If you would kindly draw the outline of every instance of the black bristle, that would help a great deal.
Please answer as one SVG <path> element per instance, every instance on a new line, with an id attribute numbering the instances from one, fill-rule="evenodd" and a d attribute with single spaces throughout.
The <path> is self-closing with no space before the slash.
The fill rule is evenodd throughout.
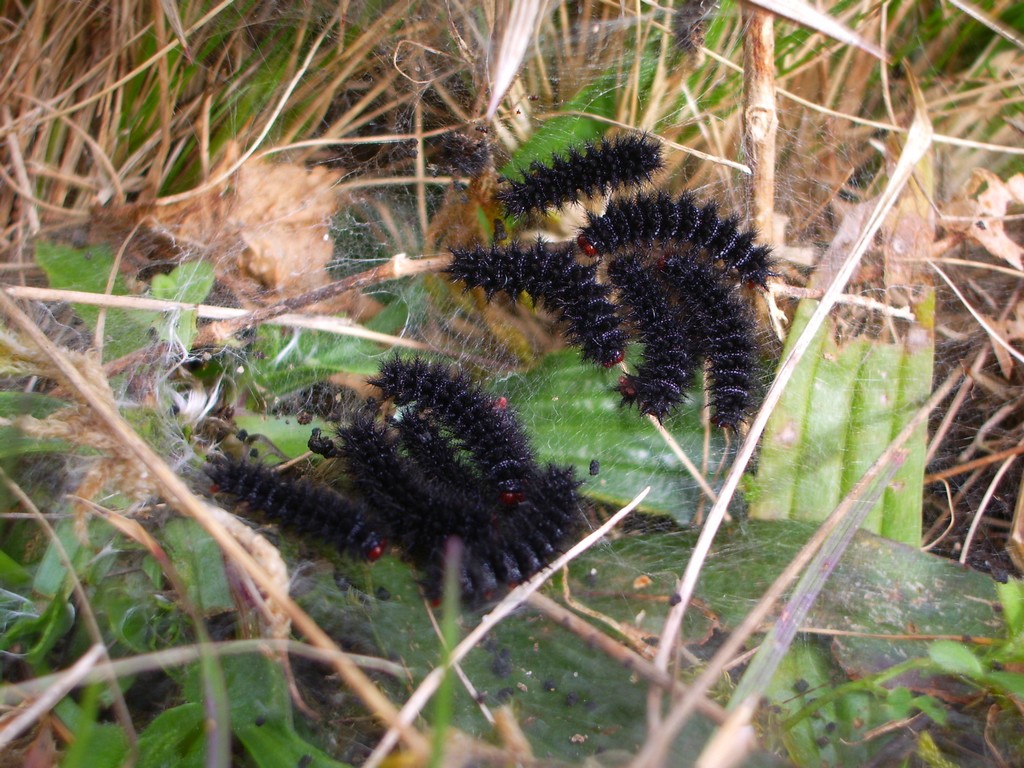
<path id="1" fill-rule="evenodd" d="M 663 167 L 660 144 L 648 135 L 632 133 L 610 139 L 602 139 L 598 144 L 588 143 L 581 149 L 570 148 L 566 157 L 554 157 L 548 166 L 534 160 L 521 182 L 502 177 L 508 186 L 497 194 L 497 198 L 511 216 L 523 216 L 532 211 L 542 211 L 619 188 L 636 186 L 651 180 L 652 175 Z"/>
<path id="2" fill-rule="evenodd" d="M 409 362 L 396 357 L 382 363 L 378 376 L 368 382 L 380 388 L 385 397 L 401 407 L 414 402 L 416 413 L 429 412 L 431 420 L 446 430 L 453 444 L 465 450 L 485 479 L 492 484 L 495 494 L 520 492 L 522 484 L 534 465 L 534 460 L 526 437 L 518 423 L 507 409 L 496 407 L 496 399 L 473 385 L 465 374 L 452 372 L 450 368 L 417 358 Z"/>
<path id="3" fill-rule="evenodd" d="M 696 318 L 672 303 L 665 287 L 655 272 L 648 268 L 643 257 L 637 253 L 627 253 L 614 259 L 609 267 L 609 276 L 619 292 L 620 301 L 626 306 L 628 319 L 635 329 L 644 348 L 643 358 L 634 375 L 625 377 L 620 386 L 624 404 L 636 404 L 641 413 L 653 415 L 661 421 L 685 398 L 701 358 L 693 339 L 693 332 Z"/>
<path id="4" fill-rule="evenodd" d="M 223 456 L 213 456 L 203 468 L 220 493 L 230 494 L 254 509 L 262 512 L 270 518 L 299 532 L 313 535 L 354 556 L 371 559 L 378 557 L 386 542 L 385 532 L 377 526 L 365 504 L 345 497 L 324 486 L 304 480 L 294 480 L 282 477 L 270 467 L 257 463 L 231 460 Z"/>
<path id="5" fill-rule="evenodd" d="M 740 231 L 736 218 L 720 218 L 715 202 L 699 205 L 690 194 L 684 194 L 674 201 L 662 191 L 611 201 L 603 215 L 588 214 L 588 224 L 578 234 L 600 254 L 612 254 L 627 248 L 650 246 L 657 242 L 695 245 L 705 250 L 709 259 L 721 263 L 726 270 L 735 270 L 740 279 L 762 288 L 766 287 L 768 280 L 773 276 L 771 248 L 754 245 L 756 235 L 750 231 Z"/>
<path id="6" fill-rule="evenodd" d="M 754 395 L 756 362 L 756 327 L 752 313 L 733 285 L 728 284 L 717 270 L 687 251 L 670 254 L 664 261 L 664 274 L 686 311 L 699 320 L 699 329 L 695 343 L 700 345 L 708 362 L 708 381 L 707 388 L 714 413 L 712 419 L 718 426 L 736 428 L 748 415 Z"/>
<path id="7" fill-rule="evenodd" d="M 579 263 L 571 247 L 564 245 L 549 247 L 539 241 L 527 249 L 514 242 L 506 246 L 477 247 L 472 249 L 453 249 L 453 259 L 446 271 L 453 280 L 465 282 L 466 287 L 481 287 L 489 298 L 502 291 L 514 299 L 521 293 L 527 293 L 555 312 L 566 323 L 569 340 L 581 349 L 584 358 L 609 368 L 622 359 L 627 339 L 609 297 L 610 289 L 596 280 L 597 266 Z"/>

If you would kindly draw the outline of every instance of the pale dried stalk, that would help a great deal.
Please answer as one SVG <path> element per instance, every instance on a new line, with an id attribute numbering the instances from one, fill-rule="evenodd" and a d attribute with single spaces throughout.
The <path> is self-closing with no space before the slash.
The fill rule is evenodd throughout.
<path id="1" fill-rule="evenodd" d="M 429 743 L 420 733 L 399 721 L 396 707 L 309 616 L 290 597 L 211 513 L 209 507 L 194 495 L 184 482 L 131 427 L 110 404 L 74 366 L 67 357 L 14 302 L 4 291 L 0 290 L 0 306 L 11 324 L 15 325 L 53 362 L 67 386 L 79 396 L 84 403 L 95 411 L 98 420 L 104 423 L 121 445 L 124 455 L 132 457 L 140 464 L 140 474 L 148 475 L 161 491 L 161 495 L 179 512 L 196 520 L 217 543 L 227 558 L 243 571 L 276 603 L 287 613 L 296 628 L 306 636 L 312 644 L 337 655 L 333 657 L 334 667 L 342 679 L 383 723 L 393 727 L 411 750 L 421 756 L 429 753 Z"/>
<path id="2" fill-rule="evenodd" d="M 761 238 L 770 243 L 774 242 L 774 213 L 776 138 L 778 123 L 775 99 L 775 52 L 773 16 L 763 11 L 748 8 L 744 12 L 746 27 L 744 50 L 744 83 L 743 138 L 745 155 L 752 170 L 749 189 L 753 209 L 751 219 Z"/>

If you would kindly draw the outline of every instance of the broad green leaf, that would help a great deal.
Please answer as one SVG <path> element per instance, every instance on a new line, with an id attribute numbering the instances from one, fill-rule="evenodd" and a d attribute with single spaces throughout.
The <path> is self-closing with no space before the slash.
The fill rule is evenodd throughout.
<path id="1" fill-rule="evenodd" d="M 937 696 L 919 696 L 915 686 L 932 681 L 909 677 L 886 684 L 907 689 L 892 695 L 869 679 L 910 658 L 929 665 L 927 637 L 964 633 L 997 638 L 1005 634 L 999 613 L 991 607 L 995 593 L 990 578 L 934 556 L 860 530 L 808 617 L 807 625 L 821 631 L 800 636 L 773 681 L 770 695 L 788 718 L 850 677 L 863 682 L 817 710 L 806 725 L 797 723 L 792 733 L 772 731 L 804 765 L 862 763 L 883 749 L 887 740 L 867 738 L 872 730 L 897 718 L 897 712 L 926 711 L 940 725 L 946 708 Z M 462 663 L 465 671 L 488 703 L 511 702 L 536 753 L 578 762 L 600 750 L 633 750 L 644 738 L 645 689 L 616 664 L 533 612 L 527 611 L 499 627 Z M 390 556 L 372 565 L 338 562 L 352 586 L 342 592 L 331 569 L 307 574 L 300 601 L 325 628 L 357 645 L 403 662 L 413 677 L 412 686 L 437 664 L 441 646 L 426 617 L 414 571 Z M 695 532 L 630 535 L 597 545 L 569 566 L 569 587 L 575 600 L 632 630 L 638 640 L 657 641 L 679 575 L 690 554 Z M 733 630 L 814 530 L 807 524 L 751 521 L 722 529 L 702 573 L 697 595 L 701 610 L 689 610 L 683 632 L 694 652 L 715 633 Z M 453 726 L 478 735 L 490 734 L 490 728 L 465 690 L 456 686 Z M 708 733 L 696 724 L 677 744 L 678 755 L 694 754 Z M 911 626 L 922 641 L 875 639 L 870 634 L 906 635 Z M 478 613 L 462 612 L 463 633 L 478 620 Z M 547 592 L 557 599 L 561 584 L 558 576 Z M 398 696 L 411 684 L 393 683 Z M 976 723 L 979 734 L 985 727 L 983 715 Z M 1008 690 L 1014 679 L 998 684 Z"/>
<path id="2" fill-rule="evenodd" d="M 313 384 L 339 372 L 364 375 L 371 375 L 377 371 L 380 357 L 386 352 L 379 344 L 360 338 L 329 333 L 264 325 L 259 329 L 254 353 L 250 358 L 251 371 L 255 383 L 265 394 L 272 405 L 272 395 L 283 395 Z"/>
<path id="3" fill-rule="evenodd" d="M 168 765 L 177 768 L 200 768 L 205 765 L 205 712 L 201 703 L 189 702 L 161 712 L 139 736 L 139 768 L 163 768 Z"/>
<path id="4" fill-rule="evenodd" d="M 831 639 L 832 652 L 849 675 L 869 677 L 913 658 L 926 658 L 928 651 L 925 639 L 935 635 L 967 635 L 996 638 L 1004 636 L 1005 630 L 1001 615 L 994 610 L 995 592 L 993 581 L 986 575 L 963 569 L 954 562 L 921 552 L 915 548 L 861 532 L 848 550 L 810 614 L 808 624 L 827 630 L 840 630 L 844 633 Z M 900 677 L 897 682 L 917 690 L 956 687 L 956 680 L 935 680 L 916 674 Z M 906 634 L 920 635 L 922 640 L 904 639 Z"/>
<path id="5" fill-rule="evenodd" d="M 265 416 L 248 412 L 236 415 L 235 424 L 250 435 L 257 435 L 263 438 L 278 449 L 287 457 L 293 458 L 307 451 L 309 439 L 314 428 L 320 428 L 327 436 L 333 432 L 333 426 L 321 419 L 313 419 L 307 424 L 300 424 L 295 416 Z M 261 440 L 255 440 L 251 447 L 262 454 L 267 453 L 268 445 Z"/>
<path id="6" fill-rule="evenodd" d="M 943 671 L 953 675 L 964 675 L 971 678 L 977 678 L 984 674 L 984 668 L 976 655 L 966 645 L 950 640 L 937 640 L 928 647 L 928 655 Z"/>
<path id="7" fill-rule="evenodd" d="M 907 331 L 903 343 L 889 343 L 875 339 L 857 338 L 841 344 L 834 339 L 832 326 L 827 322 L 816 335 L 770 419 L 766 429 L 756 477 L 750 483 L 750 515 L 758 519 L 822 520 L 830 513 L 880 455 L 929 396 L 934 352 L 933 324 L 934 292 L 930 292 L 914 308 L 919 322 Z M 916 544 L 920 542 L 923 477 L 927 432 L 924 425 L 906 443 L 907 459 L 866 519 L 864 528 L 905 543 Z M 783 357 L 801 333 L 817 304 L 806 300 L 798 308 Z"/>
<path id="8" fill-rule="evenodd" d="M 219 547 L 195 521 L 175 517 L 165 525 L 163 532 L 167 548 L 178 571 L 188 590 L 188 598 L 199 611 L 207 614 L 230 610 L 235 607 L 224 569 L 223 556 Z"/>
<path id="9" fill-rule="evenodd" d="M 619 375 L 582 362 L 573 350 L 548 355 L 539 366 L 524 376 L 490 386 L 491 391 L 508 395 L 510 405 L 515 407 L 541 460 L 576 466 L 582 492 L 611 505 L 624 505 L 649 484 L 653 487 L 642 508 L 670 515 L 682 523 L 690 519 L 702 494 L 694 481 L 648 420 L 633 409 L 621 408 L 619 395 L 614 388 Z M 704 431 L 700 421 L 701 393 L 696 389 L 675 415 L 664 423 L 693 463 L 701 467 L 703 460 Z M 721 457 L 720 435 L 713 434 L 707 466 L 718 467 Z M 600 473 L 592 478 L 588 470 L 593 460 L 599 461 Z"/>
<path id="10" fill-rule="evenodd" d="M 71 730 L 72 736 L 71 743 L 61 762 L 62 768 L 119 768 L 124 765 L 128 752 L 127 738 L 122 728 L 117 724 L 97 722 L 102 686 L 95 685 L 87 687 L 80 706 L 69 697 L 63 698 L 54 709 L 57 714 Z"/>
<path id="11" fill-rule="evenodd" d="M 577 762 L 607 750 L 635 751 L 645 740 L 644 712 L 647 687 L 626 669 L 581 644 L 562 629 L 531 612 L 502 623 L 483 644 L 465 658 L 460 665 L 488 707 L 510 704 L 536 754 Z M 398 658 L 410 670 L 415 685 L 436 665 L 441 649 L 407 567 L 391 559 L 383 559 L 369 569 L 372 580 L 367 593 L 388 595 L 387 600 L 372 600 L 366 609 L 382 655 Z M 486 737 L 492 730 L 465 689 L 457 684 L 453 704 L 453 726 Z M 694 755 L 709 733 L 706 725 L 698 720 L 682 737 L 679 749 Z M 477 622 L 477 613 L 464 613 L 460 623 L 468 627 Z"/>
<path id="12" fill-rule="evenodd" d="M 215 276 L 211 263 L 197 260 L 181 264 L 168 274 L 158 274 L 153 277 L 151 283 L 151 291 L 154 297 L 166 300 L 197 304 L 204 301 L 212 288 Z M 161 323 L 160 338 L 166 341 L 175 342 L 185 349 L 190 349 L 197 331 L 195 311 L 184 311 L 179 314 L 172 313 L 165 316 Z"/>
<path id="13" fill-rule="evenodd" d="M 80 249 L 58 243 L 36 241 L 36 262 L 45 272 L 52 288 L 82 291 L 105 295 L 111 273 L 114 269 L 114 256 L 109 247 L 98 245 Z M 159 327 L 159 314 L 153 312 L 106 309 L 104 359 L 117 359 L 149 343 L 149 328 Z M 75 312 L 95 331 L 100 307 L 76 304 Z M 114 280 L 111 293 L 122 296 L 128 292 L 119 274 Z"/>
<path id="14" fill-rule="evenodd" d="M 984 672 L 984 668 L 977 656 L 961 643 L 945 640 L 932 643 L 928 649 L 928 655 L 942 670 L 951 674 L 963 675 L 972 678 L 979 678 Z"/>

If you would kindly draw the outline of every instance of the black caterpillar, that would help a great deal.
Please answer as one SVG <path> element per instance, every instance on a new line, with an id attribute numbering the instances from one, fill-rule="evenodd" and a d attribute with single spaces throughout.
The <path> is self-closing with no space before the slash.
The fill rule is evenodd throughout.
<path id="1" fill-rule="evenodd" d="M 771 250 L 768 246 L 755 244 L 756 234 L 752 230 L 741 231 L 735 217 L 720 218 L 715 202 L 698 205 L 690 194 L 684 194 L 674 200 L 663 192 L 655 192 L 630 198 L 610 201 L 603 215 L 588 214 L 588 224 L 579 233 L 578 242 L 583 250 L 592 254 L 612 254 L 622 249 L 641 246 L 649 247 L 656 243 L 687 243 L 703 249 L 711 260 L 721 262 L 725 269 L 735 271 L 741 279 L 761 288 L 766 287 L 768 280 L 773 276 Z"/>
<path id="2" fill-rule="evenodd" d="M 568 246 L 536 244 L 529 249 L 512 246 L 454 250 L 448 274 L 469 286 L 482 287 L 489 298 L 501 291 L 513 297 L 524 291 L 544 300 L 568 323 L 569 341 L 580 347 L 585 358 L 609 367 L 620 362 L 631 337 L 643 345 L 643 356 L 635 373 L 622 376 L 618 388 L 624 405 L 636 405 L 640 411 L 662 420 L 684 400 L 702 360 L 708 360 L 707 378 L 714 423 L 735 429 L 747 413 L 753 396 L 756 355 L 756 328 L 751 312 L 725 272 L 697 254 L 695 248 L 657 249 L 654 256 L 642 251 L 625 251 L 611 260 L 607 274 L 616 295 L 613 305 L 611 288 L 596 281 L 596 265 L 581 264 Z"/>
<path id="3" fill-rule="evenodd" d="M 214 491 L 230 494 L 273 519 L 302 533 L 313 535 L 354 556 L 372 561 L 378 559 L 388 543 L 372 519 L 369 508 L 360 500 L 349 499 L 324 486 L 305 480 L 293 480 L 282 476 L 268 466 L 253 462 L 232 460 L 217 454 L 209 458 L 204 470 L 214 484 Z"/>
<path id="4" fill-rule="evenodd" d="M 740 230 L 737 218 L 719 216 L 716 203 L 699 204 L 687 193 L 675 199 L 658 190 L 611 201 L 603 215 L 588 214 L 588 224 L 579 232 L 575 243 L 587 258 L 609 256 L 608 277 L 616 292 L 598 280 L 598 262 L 580 263 L 572 245 L 497 246 L 453 249 L 448 275 L 470 287 L 482 287 L 488 299 L 501 291 L 514 299 L 523 291 L 544 302 L 566 323 L 569 342 L 580 347 L 584 358 L 608 367 L 621 362 L 631 334 L 643 345 L 643 356 L 635 373 L 621 376 L 618 387 L 623 403 L 662 420 L 684 399 L 702 361 L 707 360 L 707 386 L 715 424 L 735 429 L 751 409 L 756 358 L 754 317 L 729 280 L 729 274 L 763 289 L 774 274 L 770 247 L 755 244 L 755 232 Z M 554 158 L 550 168 L 535 162 L 526 178 L 497 196 L 509 213 L 516 215 L 578 199 L 578 193 L 608 192 L 649 178 L 655 167 L 661 168 L 661 154 L 645 135 L 633 135 Z M 627 176 L 623 166 L 644 169 Z"/>
<path id="5" fill-rule="evenodd" d="M 524 291 L 555 311 L 566 324 L 570 341 L 581 348 L 583 357 L 606 367 L 614 366 L 623 359 L 627 337 L 616 314 L 616 309 L 609 299 L 610 289 L 596 280 L 597 266 L 580 264 L 570 246 L 547 247 L 539 241 L 527 250 L 515 242 L 503 247 L 452 249 L 453 259 L 446 272 L 454 280 L 464 282 L 467 288 L 482 287 L 489 299 L 499 292 L 504 292 L 514 299 Z"/>
<path id="6" fill-rule="evenodd" d="M 708 360 L 707 387 L 713 411 L 712 422 L 719 426 L 735 428 L 747 416 L 755 388 L 756 352 L 756 329 L 752 312 L 733 286 L 727 283 L 720 273 L 686 249 L 669 254 L 663 261 L 661 268 L 673 292 L 679 299 L 685 313 L 695 318 L 698 331 L 695 342 Z"/>
<path id="7" fill-rule="evenodd" d="M 661 420 L 686 397 L 701 359 L 694 342 L 696 317 L 673 303 L 656 270 L 650 269 L 641 253 L 629 253 L 615 258 L 609 266 L 608 276 L 619 291 L 619 298 L 644 350 L 643 358 L 634 375 L 624 375 L 618 383 L 624 405 L 636 404 L 641 413 L 652 415 Z"/>
<path id="8" fill-rule="evenodd" d="M 283 481 L 264 467 L 216 458 L 206 469 L 219 487 L 289 525 L 323 535 L 346 550 L 372 559 L 389 539 L 419 569 L 424 593 L 432 600 L 440 599 L 449 540 L 456 537 L 463 547 L 457 571 L 463 600 L 472 606 L 489 599 L 502 589 L 528 579 L 553 559 L 580 523 L 579 483 L 572 468 L 537 465 L 524 432 L 503 398 L 492 398 L 470 382 L 467 376 L 423 359 L 403 360 L 396 357 L 383 363 L 377 377 L 371 381 L 399 409 L 392 418 L 381 418 L 381 404 L 371 401 L 348 423 L 338 427 L 336 442 L 315 430 L 309 444 L 312 451 L 338 460 L 355 501 L 304 482 Z M 364 543 L 351 539 L 349 533 L 354 529 L 372 531 Z M 314 500 L 315 524 L 302 520 Z M 258 482 L 234 482 L 235 477 L 258 478 Z M 338 525 L 338 535 L 329 535 L 330 524 Z M 337 513 L 326 512 L 334 503 Z"/>
<path id="9" fill-rule="evenodd" d="M 582 149 L 570 148 L 566 157 L 554 157 L 549 166 L 533 161 L 521 182 L 502 177 L 508 187 L 497 194 L 497 198 L 511 216 L 521 217 L 532 211 L 543 211 L 617 188 L 650 182 L 651 176 L 663 167 L 660 144 L 646 134 L 627 134 L 613 139 L 602 139 L 598 144 L 586 143 Z"/>

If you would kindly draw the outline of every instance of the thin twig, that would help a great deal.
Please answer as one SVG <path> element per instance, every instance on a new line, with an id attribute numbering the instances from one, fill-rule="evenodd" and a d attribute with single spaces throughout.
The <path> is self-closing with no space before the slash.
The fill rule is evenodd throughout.
<path id="1" fill-rule="evenodd" d="M 959 561 L 962 565 L 966 563 L 970 548 L 974 537 L 986 510 L 1003 476 L 1015 460 L 1017 456 L 1010 456 L 1006 460 L 996 473 L 985 492 L 977 510 L 974 514 L 968 533 L 965 539 Z"/>
<path id="2" fill-rule="evenodd" d="M 282 652 L 323 663 L 335 661 L 339 653 L 308 645 L 297 640 L 261 638 L 210 643 L 201 648 L 198 644 L 180 646 L 113 660 L 103 667 L 93 667 L 76 684 L 82 686 L 104 682 L 111 674 L 123 678 L 136 676 L 148 672 L 165 670 L 169 667 L 190 665 L 197 662 L 205 652 L 218 657 Z M 13 706 L 31 697 L 41 695 L 56 685 L 64 672 L 38 676 L 32 679 L 0 686 L 0 706 Z M 346 653 L 353 662 L 363 668 L 400 679 L 406 677 L 408 670 L 401 664 L 377 657 Z"/>
<path id="3" fill-rule="evenodd" d="M 68 670 L 52 677 L 51 686 L 41 692 L 37 699 L 5 722 L 0 722 L 0 749 L 4 748 L 34 723 L 44 713 L 56 706 L 69 692 L 80 685 L 106 653 L 105 647 L 101 644 L 96 644 L 83 654 Z"/>
<path id="4" fill-rule="evenodd" d="M 333 298 L 346 292 L 405 276 L 441 270 L 450 260 L 449 256 L 436 257 L 411 260 L 403 254 L 397 254 L 382 265 L 321 287 L 271 306 L 253 311 L 237 319 L 211 325 L 201 330 L 195 341 L 196 346 L 209 346 L 223 341 L 239 331 L 256 326 L 287 313 Z"/>
<path id="5" fill-rule="evenodd" d="M 250 310 L 142 297 L 92 293 L 88 292 L 5 285 L 0 284 L 0 288 L 12 297 L 45 302 L 65 302 L 143 311 L 154 311 L 167 313 L 186 312 L 195 312 L 198 318 L 221 320 L 246 320 L 253 314 Z M 322 331 L 364 339 L 394 346 L 401 346 L 417 349 L 430 349 L 423 342 L 373 331 L 342 317 L 285 313 L 262 321 L 271 325 Z"/>
<path id="6" fill-rule="evenodd" d="M 756 229 L 767 242 L 774 243 L 774 214 L 776 135 L 778 126 L 775 95 L 775 63 L 774 16 L 751 6 L 745 6 L 743 11 L 746 28 L 744 37 L 743 136 L 745 154 L 753 171 L 748 186 L 750 200 L 753 210 L 751 218 Z"/>

